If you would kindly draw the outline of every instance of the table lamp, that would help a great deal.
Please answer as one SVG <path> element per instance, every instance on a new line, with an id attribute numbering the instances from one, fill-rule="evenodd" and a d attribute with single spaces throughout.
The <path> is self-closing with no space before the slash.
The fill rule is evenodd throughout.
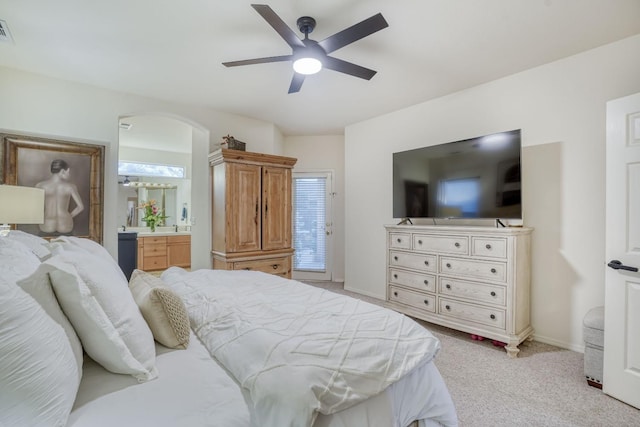
<path id="1" fill-rule="evenodd" d="M 9 185 L 0 185 L 0 225 L 0 236 L 7 236 L 10 230 L 9 224 L 42 224 L 44 221 L 44 190 L 38 188 Z"/>

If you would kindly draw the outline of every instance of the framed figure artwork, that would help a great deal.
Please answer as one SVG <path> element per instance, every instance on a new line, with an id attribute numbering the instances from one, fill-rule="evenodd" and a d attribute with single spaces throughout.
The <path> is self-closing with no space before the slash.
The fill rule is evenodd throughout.
<path id="1" fill-rule="evenodd" d="M 35 225 L 16 225 L 20 230 L 47 238 L 65 235 L 89 238 L 102 244 L 103 234 L 103 214 L 104 146 L 18 135 L 0 134 L 4 151 L 4 171 L 3 176 L 5 184 L 42 188 L 45 192 L 44 223 Z"/>

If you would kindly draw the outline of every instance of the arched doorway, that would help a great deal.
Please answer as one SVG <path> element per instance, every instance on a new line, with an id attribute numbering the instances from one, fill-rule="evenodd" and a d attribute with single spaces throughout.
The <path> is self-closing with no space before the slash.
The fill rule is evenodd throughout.
<path id="1" fill-rule="evenodd" d="M 182 117 L 168 114 L 153 113 L 124 115 L 119 118 L 119 133 L 118 156 L 119 163 L 128 163 L 127 167 L 138 168 L 138 172 L 127 175 L 118 175 L 117 223 L 120 229 L 138 229 L 147 225 L 140 220 L 137 204 L 142 200 L 155 199 L 159 207 L 164 205 L 165 212 L 168 217 L 160 230 L 167 232 L 177 230 L 182 234 L 188 231 L 191 237 L 191 268 L 209 268 L 210 234 L 208 192 L 208 171 L 207 156 L 209 149 L 209 132 L 200 125 Z M 175 168 L 182 170 L 183 175 L 174 177 L 161 176 L 168 169 Z M 146 171 L 143 165 L 151 165 Z"/>

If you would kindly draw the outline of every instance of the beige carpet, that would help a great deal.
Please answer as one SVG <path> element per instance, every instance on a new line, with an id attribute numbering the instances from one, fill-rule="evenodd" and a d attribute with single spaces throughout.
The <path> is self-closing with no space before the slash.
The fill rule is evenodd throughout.
<path id="1" fill-rule="evenodd" d="M 604 394 L 599 390 L 588 386 L 583 375 L 583 354 L 533 341 L 521 344 L 518 359 L 509 359 L 503 349 L 494 346 L 487 340 L 481 342 L 471 340 L 468 334 L 420 321 L 423 325 L 442 341 L 442 349 L 436 359 L 436 364 L 448 387 L 457 410 L 461 426 L 626 426 L 640 426 L 640 411 Z M 307 283 L 358 298 L 375 304 L 384 305 L 382 301 L 343 290 L 342 284 L 329 282 L 307 282 Z"/>

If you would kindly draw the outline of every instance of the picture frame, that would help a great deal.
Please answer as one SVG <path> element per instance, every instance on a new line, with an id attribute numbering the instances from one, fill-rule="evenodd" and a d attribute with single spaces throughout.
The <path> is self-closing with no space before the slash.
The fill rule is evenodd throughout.
<path id="1" fill-rule="evenodd" d="M 16 225 L 17 229 L 49 239 L 64 235 L 87 238 L 103 244 L 104 189 L 104 146 L 98 145 L 20 135 L 0 134 L 4 155 L 4 166 L 3 176 L 4 184 L 43 188 L 45 192 L 45 223 L 38 225 Z"/>

